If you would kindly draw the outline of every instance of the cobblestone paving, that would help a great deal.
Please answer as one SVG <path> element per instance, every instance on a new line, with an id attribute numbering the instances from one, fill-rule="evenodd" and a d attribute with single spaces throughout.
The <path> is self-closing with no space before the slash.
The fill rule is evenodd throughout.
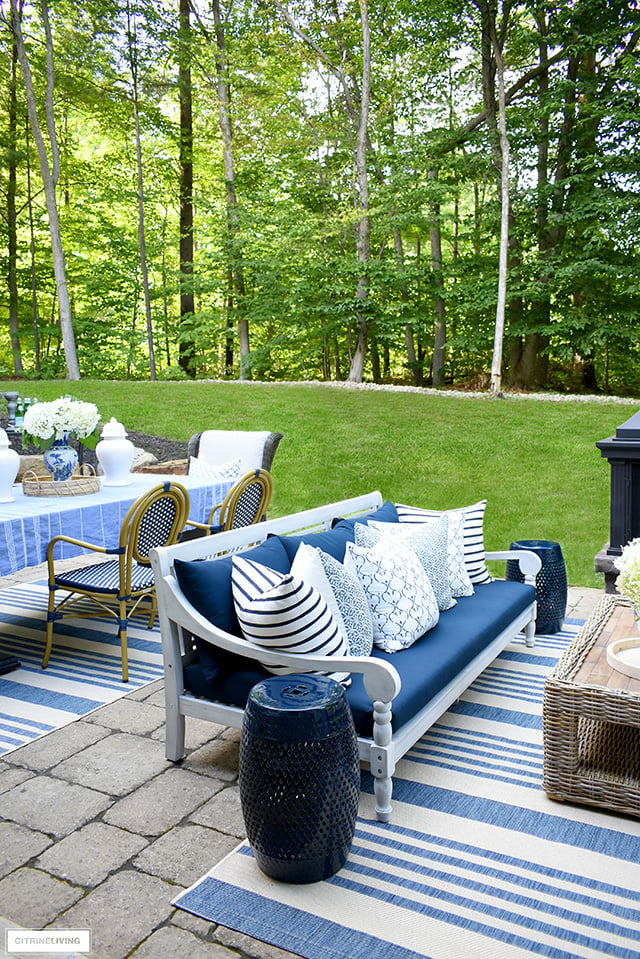
<path id="1" fill-rule="evenodd" d="M 237 784 L 239 731 L 192 719 L 187 719 L 187 757 L 177 766 L 164 757 L 164 699 L 162 679 L 0 758 L 0 914 L 9 925 L 32 929 L 88 929 L 92 931 L 92 959 L 285 959 L 291 954 L 175 909 L 170 901 L 231 851 L 244 836 Z M 603 591 L 571 588 L 566 617 L 586 618 Z"/>
<path id="2" fill-rule="evenodd" d="M 239 732 L 196 720 L 187 721 L 187 757 L 177 766 L 164 758 L 164 686 L 160 680 L 0 758 L 0 913 L 10 925 L 31 929 L 92 929 L 92 959 L 185 959 L 285 959 L 288 953 L 188 915 L 172 906 L 171 900 L 230 852 L 244 836 L 237 782 Z"/>

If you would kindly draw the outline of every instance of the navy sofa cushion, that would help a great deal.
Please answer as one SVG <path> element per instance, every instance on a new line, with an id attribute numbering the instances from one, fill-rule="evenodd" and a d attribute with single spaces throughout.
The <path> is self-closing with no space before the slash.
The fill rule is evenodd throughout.
<path id="1" fill-rule="evenodd" d="M 274 536 L 272 538 L 280 540 L 292 564 L 300 544 L 305 543 L 318 548 L 332 556 L 339 562 L 343 562 L 345 554 L 347 542 L 354 542 L 355 538 L 352 526 L 343 528 L 300 535 Z"/>
<path id="2" fill-rule="evenodd" d="M 437 694 L 512 622 L 514 618 L 535 600 L 535 587 L 512 581 L 496 580 L 489 584 L 476 586 L 474 596 L 459 599 L 457 605 L 441 614 L 438 624 L 409 648 L 392 655 L 376 648 L 372 653 L 374 657 L 386 660 L 396 667 L 401 677 L 403 687 L 393 703 L 393 728 L 397 731 Z M 216 676 L 206 677 L 197 663 L 185 669 L 185 687 L 194 694 L 244 708 L 252 686 L 269 675 L 259 664 L 239 657 L 229 657 Z M 365 691 L 361 675 L 353 673 L 347 696 L 358 735 L 372 737 L 372 704 Z M 233 671 L 228 671 L 233 659 Z"/>
<path id="3" fill-rule="evenodd" d="M 474 596 L 459 598 L 456 606 L 442 613 L 437 625 L 409 648 L 393 655 L 376 648 L 371 655 L 393 664 L 400 674 L 402 682 L 401 691 L 393 702 L 393 728 L 397 731 L 437 694 L 509 625 L 519 613 L 524 611 L 535 599 L 535 588 L 525 584 L 496 580 L 489 584 L 476 586 Z M 372 737 L 372 702 L 365 692 L 361 675 L 352 673 L 352 682 L 347 694 L 358 734 Z M 512 589 L 516 584 L 520 589 Z"/>
<path id="4" fill-rule="evenodd" d="M 242 635 L 234 607 L 231 583 L 232 556 L 225 556 L 213 560 L 175 561 L 174 568 L 180 587 L 191 604 L 212 623 L 227 632 L 237 636 Z M 195 642 L 205 680 L 210 684 L 222 675 L 237 668 L 238 657 L 195 637 Z M 278 537 L 273 537 L 241 555 L 283 573 L 288 573 L 291 565 L 287 554 Z"/>
<path id="5" fill-rule="evenodd" d="M 399 523 L 399 517 L 395 504 L 389 501 L 385 501 L 378 509 L 366 515 L 352 518 L 345 518 L 337 517 L 332 522 L 332 530 L 338 529 L 353 528 L 356 523 L 362 523 L 366 524 L 370 521 Z"/>
<path id="6" fill-rule="evenodd" d="M 229 654 L 227 660 L 221 659 L 217 673 L 205 668 L 202 662 L 202 655 L 200 652 L 201 662 L 188 665 L 184 670 L 184 684 L 187 691 L 197 696 L 242 708 L 246 706 L 250 690 L 259 682 L 268 677 L 273 678 L 273 674 L 269 673 L 257 662 L 236 655 L 233 669 L 231 662 L 232 658 Z"/>

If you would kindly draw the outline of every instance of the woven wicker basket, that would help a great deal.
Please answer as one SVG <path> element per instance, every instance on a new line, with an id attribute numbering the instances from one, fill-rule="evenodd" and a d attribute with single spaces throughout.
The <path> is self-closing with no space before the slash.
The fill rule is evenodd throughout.
<path id="1" fill-rule="evenodd" d="M 551 799 L 570 801 L 601 807 L 613 812 L 640 817 L 640 683 L 615 672 L 606 661 L 606 647 L 614 638 L 627 635 L 635 629 L 631 604 L 620 596 L 605 594 L 544 684 L 543 715 L 543 787 Z"/>
<path id="2" fill-rule="evenodd" d="M 68 496 L 88 494 L 100 491 L 100 480 L 91 464 L 86 464 L 77 468 L 70 480 L 60 481 L 52 481 L 50 474 L 38 474 L 35 470 L 30 470 L 25 473 L 22 481 L 23 491 L 26 496 Z"/>

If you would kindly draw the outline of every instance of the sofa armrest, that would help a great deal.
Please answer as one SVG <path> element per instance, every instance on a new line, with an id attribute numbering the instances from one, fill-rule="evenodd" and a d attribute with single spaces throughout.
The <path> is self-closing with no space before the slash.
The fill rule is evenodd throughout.
<path id="1" fill-rule="evenodd" d="M 529 550 L 506 550 L 504 551 L 485 552 L 485 560 L 491 561 L 496 560 L 510 561 L 517 560 L 526 583 L 535 586 L 536 573 L 541 569 L 541 558 L 535 553 Z"/>
<path id="2" fill-rule="evenodd" d="M 193 607 L 182 592 L 174 576 L 170 574 L 163 578 L 162 601 L 159 605 L 159 613 L 163 642 L 180 631 L 185 631 L 214 646 L 265 665 L 289 667 L 291 673 L 305 671 L 337 672 L 344 671 L 362 674 L 365 689 L 372 702 L 391 703 L 401 689 L 401 679 L 395 667 L 377 658 L 352 656 L 344 657 L 309 656 L 272 651 L 226 632 L 215 626 Z M 173 649 L 168 657 L 165 649 L 165 663 L 177 658 L 178 650 Z"/>

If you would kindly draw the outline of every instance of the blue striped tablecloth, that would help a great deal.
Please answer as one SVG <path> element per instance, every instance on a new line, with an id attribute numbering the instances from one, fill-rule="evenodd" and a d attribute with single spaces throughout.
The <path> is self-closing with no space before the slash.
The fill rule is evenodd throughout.
<path id="1" fill-rule="evenodd" d="M 48 543 L 56 535 L 63 534 L 99 545 L 117 545 L 121 524 L 130 505 L 148 489 L 160 482 L 175 481 L 187 488 L 190 499 L 190 519 L 205 522 L 212 507 L 221 502 L 233 484 L 233 480 L 214 484 L 185 475 L 173 476 L 164 474 L 132 473 L 131 484 L 125 487 L 103 487 L 96 493 L 59 497 L 25 496 L 19 483 L 14 486 L 15 501 L 0 504 L 0 577 L 12 574 L 28 566 L 38 565 L 45 562 Z M 62 543 L 56 550 L 56 559 L 70 558 L 84 552 L 80 548 Z"/>

